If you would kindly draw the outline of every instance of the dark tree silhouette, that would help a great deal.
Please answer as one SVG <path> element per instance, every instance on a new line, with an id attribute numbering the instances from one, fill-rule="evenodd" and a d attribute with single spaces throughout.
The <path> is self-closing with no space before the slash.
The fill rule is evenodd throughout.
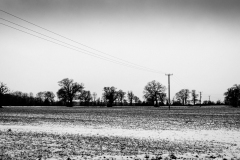
<path id="1" fill-rule="evenodd" d="M 4 95 L 8 93 L 9 92 L 9 88 L 5 85 L 7 84 L 4 84 L 2 81 L 0 84 L 0 108 L 2 108 L 2 104 L 4 97 Z"/>
<path id="2" fill-rule="evenodd" d="M 126 92 L 124 92 L 121 90 L 119 90 L 118 93 L 118 99 L 117 97 L 118 101 L 122 104 L 120 105 L 123 105 L 123 101 L 125 97 Z"/>
<path id="3" fill-rule="evenodd" d="M 112 107 L 114 102 L 118 97 L 118 93 L 117 88 L 116 88 L 112 86 L 113 87 L 104 87 L 103 91 L 104 91 L 103 95 L 103 99 L 107 101 L 107 107 Z"/>
<path id="4" fill-rule="evenodd" d="M 197 99 L 199 95 L 196 93 L 196 90 L 192 90 L 191 94 L 192 96 L 192 101 L 195 106 L 196 101 L 198 101 L 198 99 Z"/>
<path id="5" fill-rule="evenodd" d="M 225 103 L 228 104 L 229 104 L 235 107 L 238 107 L 240 103 L 240 85 L 235 84 L 233 87 L 227 89 L 227 92 L 224 93 L 225 97 Z"/>
<path id="6" fill-rule="evenodd" d="M 54 105 L 56 104 L 54 100 L 55 99 L 52 99 L 54 94 L 51 92 L 50 92 L 52 95 L 50 96 L 52 100 L 48 99 L 44 97 L 44 93 L 48 93 L 48 92 L 39 92 L 35 98 L 33 95 L 33 93 L 24 93 L 20 91 L 15 91 L 10 93 L 4 94 L 3 100 L 1 101 L 3 105 L 10 106 L 34 106 L 39 105 L 37 106 L 50 105 Z M 46 95 L 47 97 L 47 94 Z"/>
<path id="7" fill-rule="evenodd" d="M 71 79 L 66 78 L 58 82 L 59 86 L 62 87 L 58 90 L 57 94 L 58 98 L 66 103 L 68 107 L 72 107 L 73 105 L 73 99 L 78 97 L 76 96 L 83 90 L 84 86 L 82 83 L 80 84 L 76 82 L 72 82 L 74 81 Z"/>
<path id="8" fill-rule="evenodd" d="M 49 91 L 45 91 L 43 92 L 39 92 L 36 94 L 36 98 L 37 100 L 40 104 L 49 105 L 54 103 L 55 94 L 53 92 Z"/>
<path id="9" fill-rule="evenodd" d="M 187 101 L 188 98 L 189 100 L 189 96 L 190 92 L 188 89 L 183 89 L 181 90 L 175 94 L 177 100 L 178 99 L 180 101 L 182 101 L 182 105 L 186 105 Z"/>
<path id="10" fill-rule="evenodd" d="M 50 91 L 46 91 L 45 93 L 44 91 L 44 95 L 45 99 L 44 102 L 48 103 L 46 104 L 50 104 L 54 103 L 55 94 L 54 93 Z"/>
<path id="11" fill-rule="evenodd" d="M 180 91 L 176 93 L 175 96 L 177 100 L 182 104 L 180 105 L 184 105 L 184 96 L 182 92 L 183 91 Z"/>
<path id="12" fill-rule="evenodd" d="M 130 91 L 127 93 L 128 101 L 129 99 L 130 106 L 132 106 L 132 102 L 133 102 L 135 96 L 132 91 Z"/>
<path id="13" fill-rule="evenodd" d="M 25 105 L 30 106 L 28 105 L 33 105 L 35 100 L 33 99 L 35 98 L 31 97 L 26 93 L 24 93 L 20 91 L 17 91 L 13 92 L 9 95 L 11 95 L 11 102 L 10 100 L 9 105 L 15 105 L 19 106 L 23 105 L 21 106 Z"/>
<path id="14" fill-rule="evenodd" d="M 88 106 L 89 106 L 89 103 L 92 99 L 91 92 L 90 91 L 82 90 L 82 91 L 79 96 L 79 99 L 85 102 L 83 103 Z"/>
<path id="15" fill-rule="evenodd" d="M 62 88 L 60 88 L 57 92 L 57 96 L 59 99 L 61 101 L 65 103 L 66 106 L 67 104 L 68 99 L 66 91 Z"/>
<path id="16" fill-rule="evenodd" d="M 140 99 L 138 98 L 140 97 L 134 96 L 133 101 L 134 99 L 135 104 L 139 103 Z"/>
<path id="17" fill-rule="evenodd" d="M 147 84 L 144 88 L 143 94 L 144 92 L 144 97 L 147 101 L 151 100 L 152 102 L 153 105 L 155 101 L 155 106 L 159 106 L 159 100 L 162 104 L 163 103 L 166 97 L 166 92 L 165 94 L 166 88 L 166 87 L 160 83 L 154 80 L 148 83 Z"/>

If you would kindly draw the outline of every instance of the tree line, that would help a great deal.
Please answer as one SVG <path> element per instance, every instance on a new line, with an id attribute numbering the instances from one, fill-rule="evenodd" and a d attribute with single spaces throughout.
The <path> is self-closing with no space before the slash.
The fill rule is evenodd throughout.
<path id="1" fill-rule="evenodd" d="M 64 103 L 64 105 L 71 107 L 73 106 L 73 100 L 77 100 L 84 105 L 104 105 L 108 107 L 112 107 L 114 105 L 118 105 L 123 106 L 128 105 L 132 106 L 133 104 L 136 105 L 152 105 L 155 103 L 158 106 L 159 99 L 162 105 L 164 102 L 166 95 L 165 93 L 166 87 L 159 83 L 160 82 L 152 81 L 150 82 L 145 86 L 144 91 L 144 98 L 147 100 L 142 102 L 139 97 L 138 97 L 131 91 L 125 92 L 121 89 L 119 90 L 115 87 L 114 86 L 108 87 L 104 87 L 103 90 L 102 96 L 97 99 L 96 96 L 98 95 L 95 93 L 91 94 L 91 92 L 86 90 L 84 90 L 84 84 L 75 82 L 71 79 L 66 78 L 58 82 L 60 88 L 57 92 L 57 97 L 58 97 L 60 101 Z"/>
<path id="2" fill-rule="evenodd" d="M 72 79 L 66 78 L 58 82 L 59 87 L 60 87 L 56 94 L 50 91 L 44 91 L 38 92 L 35 97 L 32 93 L 24 93 L 19 91 L 11 92 L 7 85 L 2 82 L 0 84 L 0 108 L 3 106 L 49 106 L 53 105 L 58 106 L 66 106 L 71 107 L 75 105 L 86 106 L 105 106 L 109 107 L 116 106 L 130 106 L 134 105 L 139 106 L 153 106 L 157 107 L 169 104 L 166 94 L 166 87 L 159 82 L 154 80 L 147 83 L 143 90 L 143 94 L 144 102 L 131 91 L 126 92 L 113 86 L 109 87 L 104 87 L 102 95 L 98 97 L 95 92 L 91 93 L 89 90 L 85 90 L 84 84 L 76 82 Z M 201 102 L 199 99 L 199 94 L 197 94 L 196 90 L 181 89 L 180 91 L 176 93 L 170 104 L 175 106 L 180 105 L 201 105 L 226 104 L 231 105 L 235 107 L 239 106 L 240 98 L 240 85 L 235 85 L 230 88 L 224 93 L 225 97 L 224 103 L 219 100 L 216 103 L 211 101 L 206 101 Z M 54 100 L 56 96 L 59 100 Z"/>
<path id="3" fill-rule="evenodd" d="M 202 103 L 201 98 L 201 97 L 197 92 L 196 90 L 191 90 L 191 91 L 188 89 L 181 89 L 180 91 L 176 93 L 172 101 L 173 105 L 191 105 L 189 104 L 194 105 L 221 105 L 226 103 L 222 102 L 219 100 L 216 102 L 208 100 L 204 100 Z"/>

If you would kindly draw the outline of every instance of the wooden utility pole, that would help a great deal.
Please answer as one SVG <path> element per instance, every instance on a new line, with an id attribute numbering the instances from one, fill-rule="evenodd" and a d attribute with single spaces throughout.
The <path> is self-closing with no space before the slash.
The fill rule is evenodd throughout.
<path id="1" fill-rule="evenodd" d="M 168 99 L 169 111 L 170 109 L 170 76 L 174 74 L 166 74 L 164 75 L 168 76 Z"/>
<path id="2" fill-rule="evenodd" d="M 200 108 L 201 106 L 201 96 L 202 96 L 200 91 Z"/>

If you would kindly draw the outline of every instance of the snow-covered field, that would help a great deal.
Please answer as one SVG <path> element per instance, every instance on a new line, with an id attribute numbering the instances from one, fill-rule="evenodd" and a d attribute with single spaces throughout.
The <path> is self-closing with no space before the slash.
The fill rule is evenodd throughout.
<path id="1" fill-rule="evenodd" d="M 88 158 L 93 159 L 104 159 L 103 153 L 106 159 L 130 159 L 130 154 L 133 159 L 151 159 L 177 158 L 182 159 L 186 158 L 203 159 L 232 159 L 230 158 L 240 159 L 240 109 L 223 106 L 217 107 L 175 107 L 170 111 L 165 108 L 142 107 L 104 108 L 90 108 L 76 107 L 72 108 L 62 107 L 6 107 L 0 110 L 0 158 L 3 157 L 30 159 L 42 158 L 52 158 L 65 159 L 63 158 L 80 159 Z M 20 145 L 17 147 L 13 146 Z"/>

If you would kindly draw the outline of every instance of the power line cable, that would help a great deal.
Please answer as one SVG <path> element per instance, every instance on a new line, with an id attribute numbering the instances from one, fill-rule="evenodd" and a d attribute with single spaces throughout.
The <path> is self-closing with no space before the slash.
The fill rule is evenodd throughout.
<path id="1" fill-rule="evenodd" d="M 125 62 L 127 63 L 131 63 L 133 65 L 143 68 L 158 72 L 158 73 L 162 74 L 166 74 L 164 72 L 156 70 L 154 70 L 150 68 L 149 68 L 136 64 L 133 63 L 117 57 L 111 55 L 98 50 L 83 44 L 71 39 L 61 35 L 57 33 L 45 28 L 35 24 L 31 22 L 17 16 L 5 11 L 1 9 L 0 10 L 1 11 L 16 18 L 17 18 L 30 24 L 40 28 L 44 30 L 54 34 L 68 40 L 81 45 L 88 48 L 98 52 L 114 58 Z"/>
<path id="2" fill-rule="evenodd" d="M 41 37 L 27 32 L 16 28 L 5 24 L 4 23 L 0 23 L 1 24 L 3 25 L 19 31 L 25 33 L 36 37 L 50 42 L 53 43 L 54 43 L 61 46 L 74 50 L 88 55 L 102 59 L 110 62 L 119 64 L 124 66 L 131 67 L 137 69 L 146 71 L 155 73 L 159 73 L 159 72 L 151 70 L 147 70 L 147 69 L 140 68 L 133 66 L 131 66 L 127 64 L 120 62 L 119 62 L 115 60 L 110 59 L 105 57 L 100 56 L 95 54 L 83 52 L 84 51 L 79 51 L 78 49 L 74 49 L 77 47 L 74 48 L 61 44 Z"/>
<path id="3" fill-rule="evenodd" d="M 62 43 L 68 45 L 72 47 L 74 47 L 81 50 L 85 52 L 87 52 L 91 54 L 96 54 L 91 52 L 90 52 L 81 48 L 75 46 L 67 43 L 59 40 L 46 35 L 33 30 L 28 28 L 15 23 L 5 19 L 1 18 L 0 19 L 1 19 L 8 22 L 23 28 L 29 30 L 33 32 L 41 35 L 54 40 Z M 109 58 L 99 55 L 96 56 L 98 56 L 109 59 Z"/>
<path id="4" fill-rule="evenodd" d="M 184 86 L 184 88 L 188 88 L 187 85 L 186 85 L 176 77 L 174 75 L 173 78 L 173 82 L 174 80 L 176 84 L 176 81 L 180 86 Z"/>
<path id="5" fill-rule="evenodd" d="M 184 82 L 179 79 L 177 75 L 173 78 L 176 78 L 181 84 L 187 88 L 189 87 L 184 83 Z M 190 86 L 190 88 L 191 88 L 191 87 Z"/>
<path id="6" fill-rule="evenodd" d="M 179 86 L 182 86 L 182 84 L 181 84 L 173 78 L 172 77 L 173 83 L 174 83 Z"/>

